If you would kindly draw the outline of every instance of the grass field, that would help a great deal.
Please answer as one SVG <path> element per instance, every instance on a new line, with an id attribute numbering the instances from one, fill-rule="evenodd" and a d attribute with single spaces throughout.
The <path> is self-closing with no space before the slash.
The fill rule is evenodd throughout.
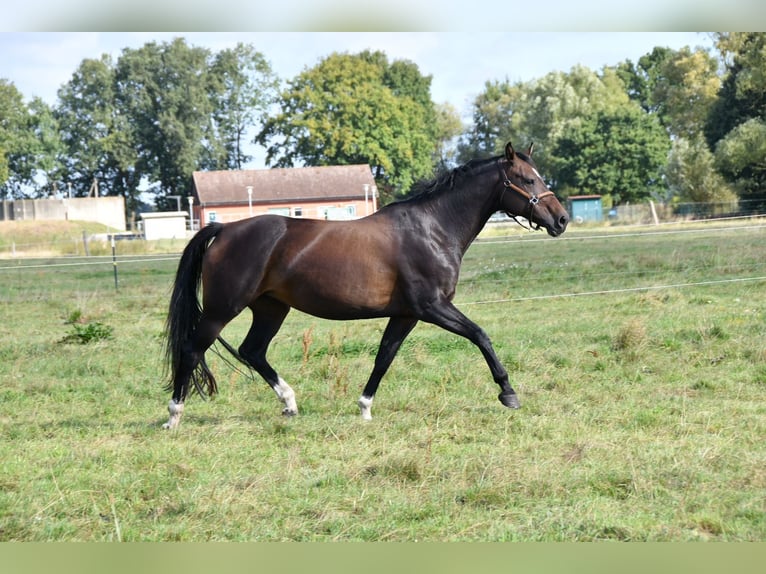
<path id="1" fill-rule="evenodd" d="M 378 391 L 371 423 L 362 422 L 355 404 L 371 368 L 385 321 L 329 322 L 293 312 L 272 344 L 270 360 L 297 392 L 300 416 L 284 420 L 280 403 L 264 383 L 234 371 L 214 354 L 208 353 L 222 393 L 210 402 L 190 397 L 179 432 L 163 431 L 168 393 L 163 390 L 162 332 L 176 256 L 125 255 L 119 260 L 119 291 L 114 290 L 112 262 L 109 258 L 0 259 L 0 540 L 49 541 L 367 540 L 386 541 L 594 541 L 766 540 L 766 247 L 766 226 L 757 220 L 749 223 L 643 229 L 574 229 L 555 241 L 538 233 L 486 238 L 467 252 L 456 303 L 488 332 L 522 402 L 520 411 L 505 410 L 496 399 L 498 391 L 477 348 L 448 333 L 421 323 L 406 342 Z M 223 334 L 237 344 L 249 325 L 243 314 Z"/>

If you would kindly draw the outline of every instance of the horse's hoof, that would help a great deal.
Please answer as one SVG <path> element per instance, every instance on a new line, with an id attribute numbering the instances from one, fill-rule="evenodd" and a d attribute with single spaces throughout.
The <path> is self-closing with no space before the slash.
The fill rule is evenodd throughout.
<path id="1" fill-rule="evenodd" d="M 297 410 L 290 409 L 285 407 L 282 411 L 283 416 L 288 417 L 292 417 L 298 415 Z"/>
<path id="2" fill-rule="evenodd" d="M 506 407 L 514 409 L 520 408 L 520 404 L 517 395 L 514 393 L 502 393 L 498 395 L 499 401 Z"/>

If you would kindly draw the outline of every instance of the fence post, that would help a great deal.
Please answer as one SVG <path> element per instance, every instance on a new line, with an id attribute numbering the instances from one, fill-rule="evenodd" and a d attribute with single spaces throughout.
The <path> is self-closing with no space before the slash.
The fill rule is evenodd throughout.
<path id="1" fill-rule="evenodd" d="M 115 290 L 118 291 L 118 275 L 116 255 L 116 250 L 115 237 L 113 233 L 111 236 L 111 244 L 113 264 L 114 276 L 114 282 Z"/>
<path id="2" fill-rule="evenodd" d="M 83 230 L 82 234 L 85 253 L 86 256 L 90 256 L 89 249 L 88 241 L 87 232 L 86 230 Z"/>
<path id="3" fill-rule="evenodd" d="M 651 199 L 649 202 L 653 219 L 655 225 L 659 225 L 659 222 L 654 203 Z"/>

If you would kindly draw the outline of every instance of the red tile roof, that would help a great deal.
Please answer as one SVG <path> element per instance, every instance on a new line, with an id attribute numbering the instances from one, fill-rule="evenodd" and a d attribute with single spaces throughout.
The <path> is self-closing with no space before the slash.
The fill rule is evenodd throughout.
<path id="1" fill-rule="evenodd" d="M 311 201 L 364 199 L 365 193 L 364 184 L 372 187 L 375 183 L 369 166 L 365 164 L 356 165 L 268 169 L 254 170 L 200 171 L 193 172 L 193 190 L 196 202 L 204 206 L 227 204 L 248 203 L 247 187 L 252 185 L 252 200 L 254 204 L 263 203 L 307 202 Z"/>

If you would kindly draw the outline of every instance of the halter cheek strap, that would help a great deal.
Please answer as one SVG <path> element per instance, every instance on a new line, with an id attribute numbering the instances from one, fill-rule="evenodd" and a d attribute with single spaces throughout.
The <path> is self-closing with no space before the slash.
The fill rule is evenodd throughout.
<path id="1" fill-rule="evenodd" d="M 551 191 L 547 190 L 539 195 L 532 194 L 528 192 L 522 188 L 516 185 L 512 182 L 506 177 L 503 182 L 504 188 L 509 188 L 515 191 L 523 196 L 528 199 L 530 204 L 535 205 L 539 202 L 540 199 L 555 194 Z"/>
<path id="2" fill-rule="evenodd" d="M 501 202 L 502 200 L 502 195 L 506 189 L 510 189 L 523 196 L 528 200 L 529 210 L 528 216 L 524 216 L 530 224 L 526 226 L 520 222 L 515 215 L 505 210 L 506 214 L 513 219 L 516 223 L 525 228 L 531 230 L 538 230 L 542 227 L 532 221 L 532 217 L 535 206 L 539 203 L 540 199 L 554 194 L 552 191 L 548 190 L 538 195 L 528 192 L 519 186 L 515 184 L 510 180 L 502 167 L 498 164 L 498 168 L 502 176 L 503 189 L 501 192 Z"/>

